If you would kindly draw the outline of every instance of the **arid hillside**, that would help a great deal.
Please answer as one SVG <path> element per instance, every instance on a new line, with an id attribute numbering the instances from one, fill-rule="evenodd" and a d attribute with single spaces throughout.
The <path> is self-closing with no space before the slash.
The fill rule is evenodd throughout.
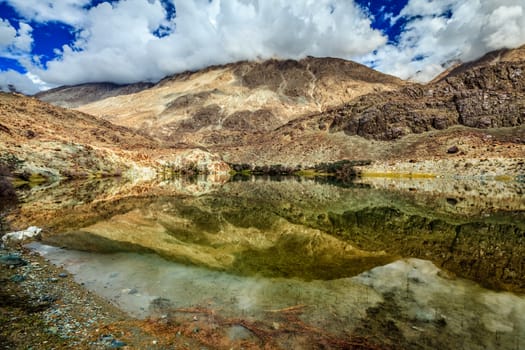
<path id="1" fill-rule="evenodd" d="M 153 176 L 156 168 L 167 163 L 182 165 L 183 158 L 202 166 L 214 166 L 218 164 L 217 158 L 202 150 L 195 149 L 187 145 L 162 142 L 141 134 L 130 128 L 115 125 L 105 120 L 81 112 L 69 110 L 47 104 L 36 99 L 16 94 L 0 93 L 0 165 L 9 170 L 13 175 L 26 180 L 93 177 L 119 175 L 134 177 Z M 198 164 L 200 158 L 206 164 Z"/>
<path id="2" fill-rule="evenodd" d="M 406 84 L 401 80 L 375 71 L 357 63 L 334 58 L 307 58 L 300 61 L 289 60 L 285 61 L 273 60 L 261 62 L 243 62 L 208 68 L 202 71 L 185 73 L 165 78 L 153 87 L 131 94 L 123 94 L 109 98 L 96 89 L 98 85 L 61 88 L 39 94 L 38 98 L 59 105 L 74 98 L 80 94 L 92 96 L 83 99 L 97 101 L 77 106 L 78 110 L 107 119 L 116 124 L 136 128 L 150 135 L 170 141 L 197 143 L 205 146 L 211 143 L 207 138 L 212 132 L 218 132 L 228 137 L 236 137 L 245 133 L 269 132 L 302 115 L 322 112 L 365 94 L 376 91 L 394 90 Z M 105 90 L 105 85 L 100 85 L 100 89 Z"/>
<path id="3" fill-rule="evenodd" d="M 125 85 L 120 85 L 112 83 L 88 83 L 74 86 L 63 86 L 36 94 L 35 97 L 45 102 L 49 102 L 57 106 L 69 108 L 74 108 L 89 103 L 114 96 L 130 94 L 136 93 L 153 86 L 153 83 L 140 83 Z"/>
<path id="4" fill-rule="evenodd" d="M 423 160 L 449 159 L 448 171 L 453 162 L 473 158 L 519 159 L 525 157 L 525 57 L 522 49 L 506 51 L 507 60 L 490 60 L 467 65 L 464 69 L 458 69 L 439 81 L 425 85 L 408 84 L 396 90 L 371 93 L 358 97 L 330 110 L 298 118 L 266 134 L 255 136 L 255 142 L 250 134 L 244 138 L 229 139 L 218 133 L 209 136 L 211 148 L 233 162 L 246 162 L 294 164 L 305 164 L 343 159 L 368 159 L 376 161 L 405 162 L 417 163 Z"/>
<path id="5" fill-rule="evenodd" d="M 328 58 L 308 58 L 298 61 L 242 62 L 168 77 L 152 87 L 138 92 L 105 98 L 100 95 L 85 98 L 96 102 L 80 105 L 78 109 L 167 142 L 180 142 L 197 145 L 213 152 L 228 162 L 261 165 L 281 164 L 291 166 L 306 166 L 345 159 L 373 161 L 364 171 L 445 174 L 456 173 L 470 175 L 501 175 L 522 173 L 525 153 L 525 47 L 490 53 L 476 61 L 457 66 L 426 85 L 405 82 L 352 62 Z M 86 87 L 80 86 L 40 94 L 39 98 L 53 99 L 57 91 L 62 91 L 60 99 L 65 100 Z M 458 168 L 458 163 L 477 165 Z M 480 159 L 491 160 L 481 164 Z"/>

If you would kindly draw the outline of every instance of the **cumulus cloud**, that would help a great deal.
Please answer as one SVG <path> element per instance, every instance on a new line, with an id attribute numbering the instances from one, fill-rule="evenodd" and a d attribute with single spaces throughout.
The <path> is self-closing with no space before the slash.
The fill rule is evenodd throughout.
<path id="1" fill-rule="evenodd" d="M 48 86 L 36 77 L 31 75 L 30 73 L 22 74 L 13 70 L 9 70 L 5 71 L 0 71 L 0 91 L 15 91 L 30 95 L 34 94 L 43 89 L 48 88 Z"/>
<path id="2" fill-rule="evenodd" d="M 104 3 L 85 12 L 84 24 L 74 45 L 63 47 L 60 57 L 48 63 L 47 69 L 36 72 L 46 81 L 58 84 L 72 84 L 81 82 L 107 80 L 119 83 L 127 83 L 139 80 L 157 80 L 168 74 L 246 59 L 289 58 L 300 58 L 308 55 L 342 57 L 349 58 L 365 54 L 378 48 L 386 42 L 386 37 L 380 32 L 371 28 L 371 22 L 364 12 L 351 1 L 335 0 L 312 0 L 297 2 L 281 0 L 197 0 L 175 1 L 177 17 L 169 22 L 166 10 L 159 1 L 135 0 L 122 0 L 112 4 Z M 169 35 L 157 35 L 160 30 Z"/>
<path id="3" fill-rule="evenodd" d="M 18 30 L 13 27 L 8 20 L 0 19 L 0 52 L 2 56 L 13 57 L 22 53 L 26 53 L 30 52 L 33 43 L 33 39 L 31 35 L 32 27 L 26 23 L 20 22 Z"/>
<path id="4" fill-rule="evenodd" d="M 7 20 L 0 19 L 0 48 L 6 48 L 12 44 L 16 36 L 16 29 L 13 27 L 11 25 Z"/>
<path id="5" fill-rule="evenodd" d="M 473 60 L 489 51 L 506 47 L 515 47 L 525 43 L 525 5 L 522 0 L 409 0 L 398 16 L 383 14 L 393 24 L 403 24 L 403 29 L 395 43 L 387 42 L 386 34 L 372 28 L 373 15 L 350 0 L 307 0 L 299 1 L 277 0 L 123 0 L 102 3 L 92 8 L 89 0 L 5 0 L 28 22 L 64 22 L 75 29 L 75 42 L 56 49 L 57 57 L 43 65 L 38 64 L 38 58 L 30 58 L 22 55 L 22 64 L 33 74 L 49 84 L 59 85 L 101 81 L 128 83 L 144 80 L 155 81 L 169 74 L 242 60 L 277 58 L 301 58 L 308 55 L 323 57 L 328 56 L 356 60 L 389 74 L 427 82 L 453 62 Z M 9 47 L 9 52 L 26 50 L 32 46 L 31 27 L 22 24 L 17 31 L 6 21 L 0 21 L 0 49 Z M 175 3 L 176 17 L 172 18 L 166 3 Z"/>
<path id="6" fill-rule="evenodd" d="M 521 0 L 466 0 L 461 2 L 449 0 L 438 1 L 424 0 L 410 0 L 407 5 L 393 21 L 403 20 L 407 21 L 404 29 L 396 45 L 386 45 L 376 52 L 360 58 L 362 62 L 373 65 L 379 70 L 407 79 L 408 78 L 421 81 L 428 81 L 444 70 L 448 64 L 473 60 L 490 51 L 505 48 L 512 48 L 525 44 L 525 3 Z"/>
<path id="7" fill-rule="evenodd" d="M 10 5 L 17 10 L 20 15 L 28 19 L 38 22 L 59 21 L 74 26 L 79 25 L 83 22 L 85 13 L 84 7 L 88 5 L 92 0 L 9 0 L 4 0 Z"/>

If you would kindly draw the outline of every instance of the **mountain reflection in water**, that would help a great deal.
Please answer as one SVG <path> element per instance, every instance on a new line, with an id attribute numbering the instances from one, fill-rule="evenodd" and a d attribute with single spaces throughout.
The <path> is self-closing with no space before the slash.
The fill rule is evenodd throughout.
<path id="1" fill-rule="evenodd" d="M 419 345 L 431 348 L 440 344 L 446 348 L 454 348 L 453 344 L 463 344 L 469 348 L 515 348 L 515 344 L 525 344 L 525 299 L 519 295 L 487 290 L 480 287 L 523 293 L 525 289 L 525 204 L 523 183 L 425 180 L 390 180 L 362 179 L 359 184 L 338 185 L 328 181 L 288 178 L 272 181 L 255 178 L 232 182 L 177 179 L 153 184 L 114 183 L 110 181 L 71 184 L 25 194 L 15 222 L 47 227 L 42 243 L 67 248 L 63 250 L 38 245 L 34 248 L 46 254 L 51 260 L 69 267 L 87 286 L 103 294 L 103 288 L 114 294 L 106 296 L 140 317 L 151 314 L 155 299 L 164 298 L 179 306 L 212 302 L 226 313 L 247 312 L 261 318 L 266 310 L 301 304 L 310 305 L 302 319 L 318 327 L 328 327 L 338 332 L 361 329 L 373 317 L 391 321 L 408 347 Z M 448 343 L 420 343 L 421 331 L 448 335 Z M 97 271 L 124 277 L 96 279 Z M 140 296 L 118 292 L 133 288 L 141 290 Z M 376 320 L 377 332 L 388 326 Z"/>

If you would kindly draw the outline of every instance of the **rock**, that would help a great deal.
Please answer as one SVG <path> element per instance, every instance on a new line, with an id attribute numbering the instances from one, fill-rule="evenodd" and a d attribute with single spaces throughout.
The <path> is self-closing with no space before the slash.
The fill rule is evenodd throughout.
<path id="1" fill-rule="evenodd" d="M 16 274 L 12 276 L 11 276 L 10 280 L 17 283 L 22 282 L 26 280 L 25 276 L 17 274 Z"/>
<path id="2" fill-rule="evenodd" d="M 101 335 L 100 339 L 102 342 L 106 342 L 109 343 L 113 341 L 114 339 L 114 337 L 110 334 L 105 334 Z"/>
<path id="3" fill-rule="evenodd" d="M 252 332 L 247 329 L 243 327 L 238 325 L 235 325 L 231 327 L 227 330 L 228 338 L 232 341 L 246 340 L 250 340 L 254 339 L 254 336 Z"/>
<path id="4" fill-rule="evenodd" d="M 62 278 L 66 278 L 68 275 L 69 274 L 62 272 L 64 273 L 60 273 L 58 276 Z"/>
<path id="5" fill-rule="evenodd" d="M 174 306 L 172 302 L 168 299 L 160 297 L 157 298 L 153 300 L 152 300 L 149 306 L 150 311 L 154 317 L 162 317 L 164 316 L 169 317 L 172 310 L 173 310 Z"/>
<path id="6" fill-rule="evenodd" d="M 36 137 L 36 133 L 32 130 L 29 129 L 25 131 L 25 134 L 26 138 L 31 139 Z"/>
<path id="7" fill-rule="evenodd" d="M 459 148 L 457 146 L 453 146 L 451 147 L 447 150 L 448 155 L 449 154 L 454 154 L 458 152 L 459 152 Z"/>
<path id="8" fill-rule="evenodd" d="M 458 200 L 454 198 L 446 198 L 447 203 L 453 206 L 455 206 L 458 202 Z"/>
<path id="9" fill-rule="evenodd" d="M 110 348 L 121 348 L 127 345 L 125 342 L 118 340 L 115 339 L 111 341 Z"/>
<path id="10" fill-rule="evenodd" d="M 35 226 L 31 226 L 26 229 L 27 230 L 12 232 L 8 233 L 3 236 L 2 239 L 4 243 L 11 242 L 18 242 L 31 238 L 40 238 L 40 234 L 42 230 L 41 228 Z"/>
<path id="11" fill-rule="evenodd" d="M 58 298 L 56 296 L 52 295 L 43 295 L 40 299 L 40 301 L 47 303 L 52 303 L 58 300 Z"/>
<path id="12" fill-rule="evenodd" d="M 6 254 L 0 256 L 0 264 L 11 266 L 24 266 L 28 264 L 28 263 L 17 254 Z"/>

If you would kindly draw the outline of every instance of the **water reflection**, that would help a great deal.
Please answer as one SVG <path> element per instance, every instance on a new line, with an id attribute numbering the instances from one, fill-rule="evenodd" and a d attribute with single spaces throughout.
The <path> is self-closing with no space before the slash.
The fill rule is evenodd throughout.
<path id="1" fill-rule="evenodd" d="M 143 183 L 117 183 L 107 180 L 88 183 L 74 183 L 34 193 L 26 197 L 15 220 L 24 223 L 19 226 L 40 225 L 48 230 L 44 241 L 58 246 L 102 252 L 113 251 L 150 251 L 177 262 L 187 263 L 243 275 L 259 274 L 270 277 L 294 277 L 304 279 L 332 279 L 352 276 L 403 257 L 415 257 L 433 261 L 436 265 L 492 288 L 525 291 L 525 243 L 525 199 L 519 195 L 524 183 L 482 183 L 454 184 L 448 187 L 437 182 L 416 182 L 402 186 L 342 187 L 313 180 L 286 178 L 274 182 L 251 178 L 241 182 L 207 181 L 200 179 L 190 183 L 183 179 L 177 182 Z M 466 205 L 464 210 L 449 200 L 453 197 L 475 202 L 477 197 L 463 193 L 466 187 L 479 195 L 479 202 L 486 203 L 487 207 Z M 198 189 L 197 196 L 188 194 L 188 188 Z M 201 192 L 203 188 L 210 189 L 206 195 Z M 412 191 L 401 191 L 408 186 Z"/>
<path id="2" fill-rule="evenodd" d="M 223 178 L 212 181 L 176 179 L 151 183 L 115 183 L 108 181 L 69 184 L 25 195 L 20 210 L 12 218 L 22 226 L 36 225 L 45 227 L 44 243 L 69 249 L 61 250 L 39 246 L 34 247 L 47 254 L 55 262 L 65 264 L 86 285 L 114 300 L 125 309 L 142 316 L 155 312 L 155 300 L 169 300 L 165 307 L 200 305 L 211 305 L 232 316 L 245 315 L 270 321 L 265 310 L 306 304 L 300 319 L 316 327 L 332 329 L 340 335 L 350 331 L 354 334 L 389 334 L 391 345 L 404 344 L 401 348 L 455 348 L 454 343 L 469 348 L 516 348 L 514 344 L 523 343 L 525 300 L 519 295 L 486 290 L 481 287 L 525 293 L 525 204 L 523 183 L 499 182 L 494 183 L 434 180 L 362 179 L 360 184 L 336 184 L 330 180 L 282 178 L 276 181 L 253 178 L 227 182 Z M 99 282 L 95 277 L 105 275 Z"/>
<path id="3" fill-rule="evenodd" d="M 190 308 L 205 310 L 224 318 L 254 320 L 272 335 L 272 347 L 318 349 L 326 346 L 310 342 L 307 347 L 296 339 L 292 342 L 284 335 L 296 332 L 301 335 L 301 330 L 289 322 L 290 315 L 281 310 L 292 310 L 313 339 L 319 331 L 341 339 L 359 336 L 365 337 L 382 346 L 403 349 L 517 349 L 525 340 L 525 297 L 487 290 L 472 282 L 453 278 L 428 261 L 415 259 L 401 260 L 376 268 L 352 278 L 344 278 L 328 281 L 302 281 L 294 279 L 254 277 L 243 277 L 207 269 L 170 262 L 150 254 L 118 253 L 104 255 L 84 252 L 70 251 L 38 244 L 30 245 L 53 262 L 64 266 L 83 284 L 138 317 L 154 316 L 178 319 L 178 311 Z"/>

